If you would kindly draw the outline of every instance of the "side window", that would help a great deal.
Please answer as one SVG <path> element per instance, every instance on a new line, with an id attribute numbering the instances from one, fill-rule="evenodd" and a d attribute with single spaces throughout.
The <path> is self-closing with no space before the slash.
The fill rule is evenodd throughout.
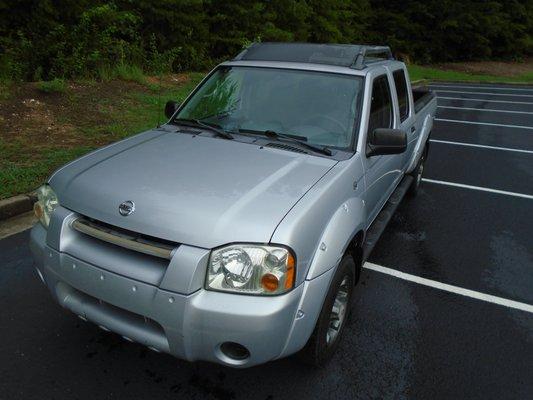
<path id="1" fill-rule="evenodd" d="M 394 81 L 398 98 L 400 116 L 400 120 L 403 122 L 409 115 L 409 99 L 408 95 L 407 86 L 406 76 L 404 70 L 396 70 L 393 74 Z"/>
<path id="2" fill-rule="evenodd" d="M 368 134 L 379 128 L 392 128 L 393 120 L 393 110 L 390 87 L 388 82 L 387 75 L 379 76 L 374 80 L 372 90 L 371 107 L 370 112 L 368 130 Z"/>

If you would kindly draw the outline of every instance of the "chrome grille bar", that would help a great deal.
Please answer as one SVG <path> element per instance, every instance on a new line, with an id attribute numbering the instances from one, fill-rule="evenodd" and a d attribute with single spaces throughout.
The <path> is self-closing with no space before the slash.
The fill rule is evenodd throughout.
<path id="1" fill-rule="evenodd" d="M 126 236 L 92 223 L 84 218 L 78 218 L 72 222 L 72 227 L 76 230 L 97 239 L 134 251 L 165 259 L 171 259 L 174 247 L 159 243 L 152 243 L 142 242 L 135 238 Z"/>

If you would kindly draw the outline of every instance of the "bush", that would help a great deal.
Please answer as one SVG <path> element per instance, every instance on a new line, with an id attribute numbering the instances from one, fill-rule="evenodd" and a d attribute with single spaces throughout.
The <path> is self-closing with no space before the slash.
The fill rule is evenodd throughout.
<path id="1" fill-rule="evenodd" d="M 44 81 L 38 82 L 37 87 L 40 90 L 46 93 L 64 93 L 66 89 L 66 84 L 64 80 L 56 78 L 50 81 Z"/>
<path id="2" fill-rule="evenodd" d="M 141 84 L 145 84 L 146 80 L 143 71 L 140 67 L 134 65 L 120 64 L 114 67 L 104 66 L 99 68 L 97 72 L 97 76 L 100 80 L 104 81 L 108 81 L 117 78 L 126 81 L 131 81 L 136 82 Z"/>

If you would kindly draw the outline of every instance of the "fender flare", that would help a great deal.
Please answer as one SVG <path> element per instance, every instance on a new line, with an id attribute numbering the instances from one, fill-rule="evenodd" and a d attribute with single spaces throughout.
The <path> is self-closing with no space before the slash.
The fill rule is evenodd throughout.
<path id="1" fill-rule="evenodd" d="M 279 357 L 291 354 L 303 348 L 312 333 L 321 310 L 332 278 L 342 258 L 358 234 L 364 231 L 363 221 L 365 221 L 365 206 L 363 200 L 353 198 L 342 203 L 329 221 L 322 234 L 308 271 L 304 284 L 305 289 L 297 309 L 305 311 L 305 318 L 295 318 L 288 339 Z M 327 245 L 324 250 L 322 244 Z M 356 240 L 365 238 L 362 236 Z"/>
<path id="2" fill-rule="evenodd" d="M 433 119 L 431 115 L 427 115 L 423 122 L 422 129 L 420 136 L 416 144 L 411 160 L 405 174 L 411 173 L 416 167 L 424 150 L 425 145 L 428 139 L 433 126 Z"/>
<path id="3" fill-rule="evenodd" d="M 343 202 L 333 215 L 325 229 L 323 231 L 314 255 L 307 273 L 306 280 L 311 280 L 336 267 L 347 250 L 355 237 L 360 232 L 365 231 L 364 223 L 366 214 L 364 201 L 358 198 L 353 198 Z"/>

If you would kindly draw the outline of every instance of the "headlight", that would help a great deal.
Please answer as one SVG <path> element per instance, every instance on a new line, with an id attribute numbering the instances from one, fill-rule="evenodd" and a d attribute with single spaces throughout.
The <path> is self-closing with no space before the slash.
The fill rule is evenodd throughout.
<path id="1" fill-rule="evenodd" d="M 49 185 L 45 184 L 38 189 L 37 192 L 38 201 L 34 205 L 34 212 L 36 216 L 45 228 L 48 228 L 50 220 L 50 216 L 52 212 L 58 205 L 58 200 L 56 195 L 53 191 Z"/>
<path id="2" fill-rule="evenodd" d="M 206 289 L 257 295 L 276 295 L 289 291 L 294 287 L 295 277 L 295 259 L 292 253 L 284 247 L 247 244 L 229 245 L 211 252 L 206 281 Z"/>

